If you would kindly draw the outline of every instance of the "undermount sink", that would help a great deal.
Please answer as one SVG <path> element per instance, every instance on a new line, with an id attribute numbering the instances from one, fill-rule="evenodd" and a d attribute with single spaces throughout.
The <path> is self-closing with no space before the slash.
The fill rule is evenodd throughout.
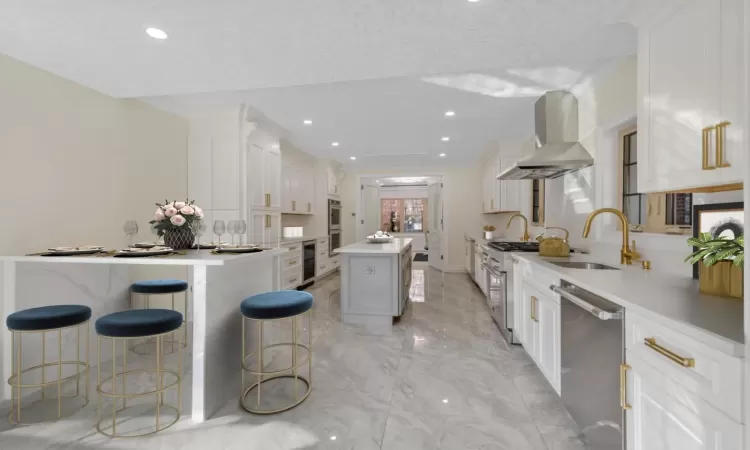
<path id="1" fill-rule="evenodd" d="M 595 270 L 620 270 L 618 268 L 598 263 L 592 262 L 568 261 L 546 261 L 552 264 L 566 268 L 578 269 Z"/>

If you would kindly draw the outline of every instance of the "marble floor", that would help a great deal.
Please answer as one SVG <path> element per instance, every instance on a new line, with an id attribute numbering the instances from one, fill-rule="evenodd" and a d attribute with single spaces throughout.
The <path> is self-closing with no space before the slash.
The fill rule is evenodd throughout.
<path id="1" fill-rule="evenodd" d="M 556 450 L 585 448 L 577 437 L 577 429 L 557 395 L 521 348 L 505 344 L 492 321 L 481 293 L 466 274 L 445 274 L 415 263 L 410 305 L 401 319 L 396 322 L 392 330 L 365 330 L 340 323 L 339 279 L 336 273 L 308 289 L 315 297 L 313 321 L 313 391 L 305 402 L 290 411 L 270 416 L 249 415 L 233 400 L 211 420 L 196 426 L 187 419 L 154 437 L 110 440 L 92 430 L 92 406 L 70 418 L 50 424 L 11 428 L 3 417 L 0 422 L 0 448 L 37 449 L 197 449 L 357 449 L 366 450 L 471 449 Z M 282 388 L 269 388 L 266 397 L 284 394 Z"/>

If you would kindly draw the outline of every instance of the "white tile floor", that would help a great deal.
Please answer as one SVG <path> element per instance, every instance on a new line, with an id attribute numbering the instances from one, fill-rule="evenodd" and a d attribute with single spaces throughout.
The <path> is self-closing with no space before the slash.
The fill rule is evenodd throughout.
<path id="1" fill-rule="evenodd" d="M 465 274 L 444 274 L 416 263 L 411 304 L 390 333 L 376 335 L 341 323 L 339 319 L 339 277 L 335 274 L 309 288 L 315 297 L 313 327 L 313 391 L 306 401 L 292 410 L 271 416 L 257 416 L 246 413 L 233 400 L 215 418 L 196 426 L 186 418 L 169 430 L 150 438 L 108 440 L 96 434 L 92 427 L 92 406 L 72 417 L 55 423 L 13 428 L 0 420 L 0 449 L 184 449 L 362 449 L 407 450 L 430 449 L 476 449 L 551 450 L 585 448 L 576 436 L 577 429 L 550 386 L 521 348 L 508 346 L 502 339 L 490 317 L 481 293 Z M 274 395 L 278 390 L 270 388 L 265 395 Z"/>

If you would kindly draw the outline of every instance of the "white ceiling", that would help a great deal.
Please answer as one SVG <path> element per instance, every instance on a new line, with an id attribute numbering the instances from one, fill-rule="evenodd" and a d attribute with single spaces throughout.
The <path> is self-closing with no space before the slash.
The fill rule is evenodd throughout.
<path id="1" fill-rule="evenodd" d="M 3 0 L 0 4 L 0 52 L 117 97 L 133 97 L 251 89 L 443 73 L 466 72 L 495 67 L 529 67 L 563 65 L 571 61 L 588 61 L 619 56 L 634 50 L 635 37 L 629 26 L 615 24 L 627 13 L 632 0 L 480 0 L 473 3 L 466 0 L 307 0 Z M 164 42 L 146 36 L 146 27 L 159 27 L 170 35 Z"/>
<path id="2" fill-rule="evenodd" d="M 441 181 L 442 177 L 438 176 L 429 176 L 416 175 L 412 176 L 396 176 L 374 177 L 365 177 L 361 178 L 360 182 L 365 185 L 396 186 L 419 186 L 430 185 Z"/>
<path id="3" fill-rule="evenodd" d="M 512 141 L 529 137 L 533 128 L 532 103 L 545 90 L 568 87 L 604 65 L 635 51 L 635 30 L 624 21 L 634 0 L 478 0 L 357 0 L 353 1 L 245 0 L 66 0 L 3 0 L 0 4 L 0 52 L 117 97 L 146 97 L 155 105 L 181 114 L 208 105 L 236 105 L 245 101 L 281 128 L 284 136 L 306 152 L 364 168 L 429 167 L 474 165 L 490 141 Z M 157 41 L 144 34 L 147 27 L 159 27 L 170 35 L 168 40 Z M 443 117 L 446 110 L 456 111 L 456 117 Z M 303 119 L 313 119 L 312 126 L 303 126 Z"/>

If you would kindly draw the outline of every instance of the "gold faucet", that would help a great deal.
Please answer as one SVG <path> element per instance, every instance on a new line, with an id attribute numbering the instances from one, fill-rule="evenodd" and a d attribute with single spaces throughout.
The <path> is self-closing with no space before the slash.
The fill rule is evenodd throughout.
<path id="1" fill-rule="evenodd" d="M 632 264 L 632 261 L 640 259 L 640 254 L 635 251 L 635 241 L 633 241 L 633 249 L 631 250 L 629 243 L 629 223 L 627 217 L 619 210 L 611 208 L 602 208 L 592 212 L 586 220 L 583 232 L 583 238 L 587 238 L 590 232 L 591 224 L 594 218 L 601 213 L 612 213 L 619 217 L 622 227 L 622 235 L 621 264 Z"/>
<path id="2" fill-rule="evenodd" d="M 510 228 L 511 223 L 515 217 L 519 217 L 523 219 L 524 223 L 524 232 L 522 237 L 520 238 L 522 242 L 527 242 L 530 240 L 530 236 L 528 233 L 528 220 L 523 214 L 517 213 L 511 216 L 506 227 L 506 230 Z"/>

